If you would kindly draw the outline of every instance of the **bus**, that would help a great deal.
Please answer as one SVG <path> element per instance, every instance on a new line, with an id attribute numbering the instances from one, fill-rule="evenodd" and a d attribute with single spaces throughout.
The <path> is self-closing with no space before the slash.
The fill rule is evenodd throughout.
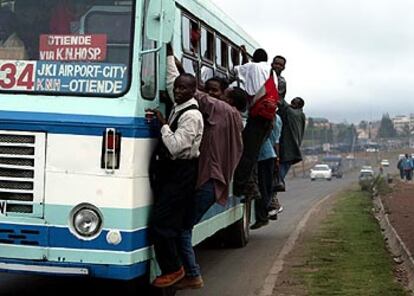
<path id="1" fill-rule="evenodd" d="M 0 0 L 0 73 L 0 272 L 17 272 L 90 277 L 129 280 L 152 276 L 157 272 L 156 262 L 147 233 L 152 197 L 148 175 L 149 160 L 158 137 L 157 122 L 146 117 L 146 108 L 167 108 L 165 85 L 166 59 L 166 44 L 172 41 L 173 49 L 186 71 L 196 76 L 201 87 L 208 78 L 215 76 L 232 78 L 233 67 L 241 63 L 240 45 L 245 45 L 250 54 L 258 47 L 257 43 L 217 7 L 207 0 Z M 238 198 L 230 196 L 226 206 L 214 205 L 194 229 L 193 244 L 196 245 L 219 231 L 224 231 L 233 244 L 240 247 L 247 244 L 250 212 L 249 204 L 240 203 Z"/>

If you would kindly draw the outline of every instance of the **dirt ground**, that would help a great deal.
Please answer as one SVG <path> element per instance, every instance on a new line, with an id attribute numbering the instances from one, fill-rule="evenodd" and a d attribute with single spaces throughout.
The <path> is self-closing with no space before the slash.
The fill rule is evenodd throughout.
<path id="1" fill-rule="evenodd" d="M 410 182 L 408 183 L 397 181 L 393 188 L 393 192 L 389 195 L 382 198 L 384 206 L 386 210 L 389 215 L 389 219 L 391 223 L 401 238 L 404 242 L 409 251 L 414 255 L 414 183 Z"/>

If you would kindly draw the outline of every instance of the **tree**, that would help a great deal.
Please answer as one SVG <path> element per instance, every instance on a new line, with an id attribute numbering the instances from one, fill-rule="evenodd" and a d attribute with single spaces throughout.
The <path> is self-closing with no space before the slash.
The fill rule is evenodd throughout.
<path id="1" fill-rule="evenodd" d="M 314 127 L 314 121 L 312 117 L 309 117 L 308 121 L 308 125 L 307 128 L 313 129 Z"/>
<path id="2" fill-rule="evenodd" d="M 358 128 L 362 129 L 363 130 L 367 130 L 368 126 L 368 122 L 364 120 L 363 120 L 358 124 Z"/>
<path id="3" fill-rule="evenodd" d="M 410 127 L 408 123 L 406 123 L 403 127 L 401 133 L 401 135 L 405 137 L 409 137 L 411 133 L 411 131 Z"/>
<path id="4" fill-rule="evenodd" d="M 379 130 L 378 133 L 378 137 L 381 138 L 392 138 L 396 137 L 397 133 L 395 129 L 392 121 L 390 118 L 388 113 L 387 113 L 382 116 L 382 117 Z"/>

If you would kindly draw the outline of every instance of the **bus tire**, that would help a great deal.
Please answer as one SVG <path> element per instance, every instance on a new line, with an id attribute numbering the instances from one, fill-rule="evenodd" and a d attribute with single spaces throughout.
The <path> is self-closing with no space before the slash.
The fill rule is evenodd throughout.
<path id="1" fill-rule="evenodd" d="M 230 247 L 237 248 L 241 248 L 246 246 L 249 240 L 250 227 L 251 201 L 244 203 L 244 212 L 242 218 L 226 228 L 224 234 L 225 244 Z"/>

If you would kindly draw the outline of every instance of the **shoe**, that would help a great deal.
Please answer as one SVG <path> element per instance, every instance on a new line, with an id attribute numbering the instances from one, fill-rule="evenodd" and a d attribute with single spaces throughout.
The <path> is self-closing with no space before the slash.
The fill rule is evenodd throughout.
<path id="1" fill-rule="evenodd" d="M 277 213 L 279 213 L 283 212 L 284 209 L 283 206 L 280 206 L 278 210 L 277 209 Z"/>
<path id="2" fill-rule="evenodd" d="M 251 226 L 250 227 L 251 230 L 255 230 L 260 228 L 269 224 L 269 221 L 257 221 Z"/>
<path id="3" fill-rule="evenodd" d="M 174 285 L 174 288 L 178 290 L 191 289 L 199 289 L 204 287 L 204 283 L 202 277 L 200 276 L 192 277 L 186 276 Z"/>
<path id="4" fill-rule="evenodd" d="M 158 288 L 163 288 L 171 286 L 175 284 L 179 281 L 184 278 L 185 274 L 184 268 L 182 266 L 178 271 L 159 276 L 153 281 L 152 285 Z"/>
<path id="5" fill-rule="evenodd" d="M 274 186 L 274 190 L 277 192 L 285 192 L 286 190 L 286 188 L 284 184 L 282 183 L 280 183 Z"/>
<path id="6" fill-rule="evenodd" d="M 273 220 L 277 220 L 278 218 L 278 210 L 276 209 L 274 209 L 268 212 L 268 219 Z"/>

